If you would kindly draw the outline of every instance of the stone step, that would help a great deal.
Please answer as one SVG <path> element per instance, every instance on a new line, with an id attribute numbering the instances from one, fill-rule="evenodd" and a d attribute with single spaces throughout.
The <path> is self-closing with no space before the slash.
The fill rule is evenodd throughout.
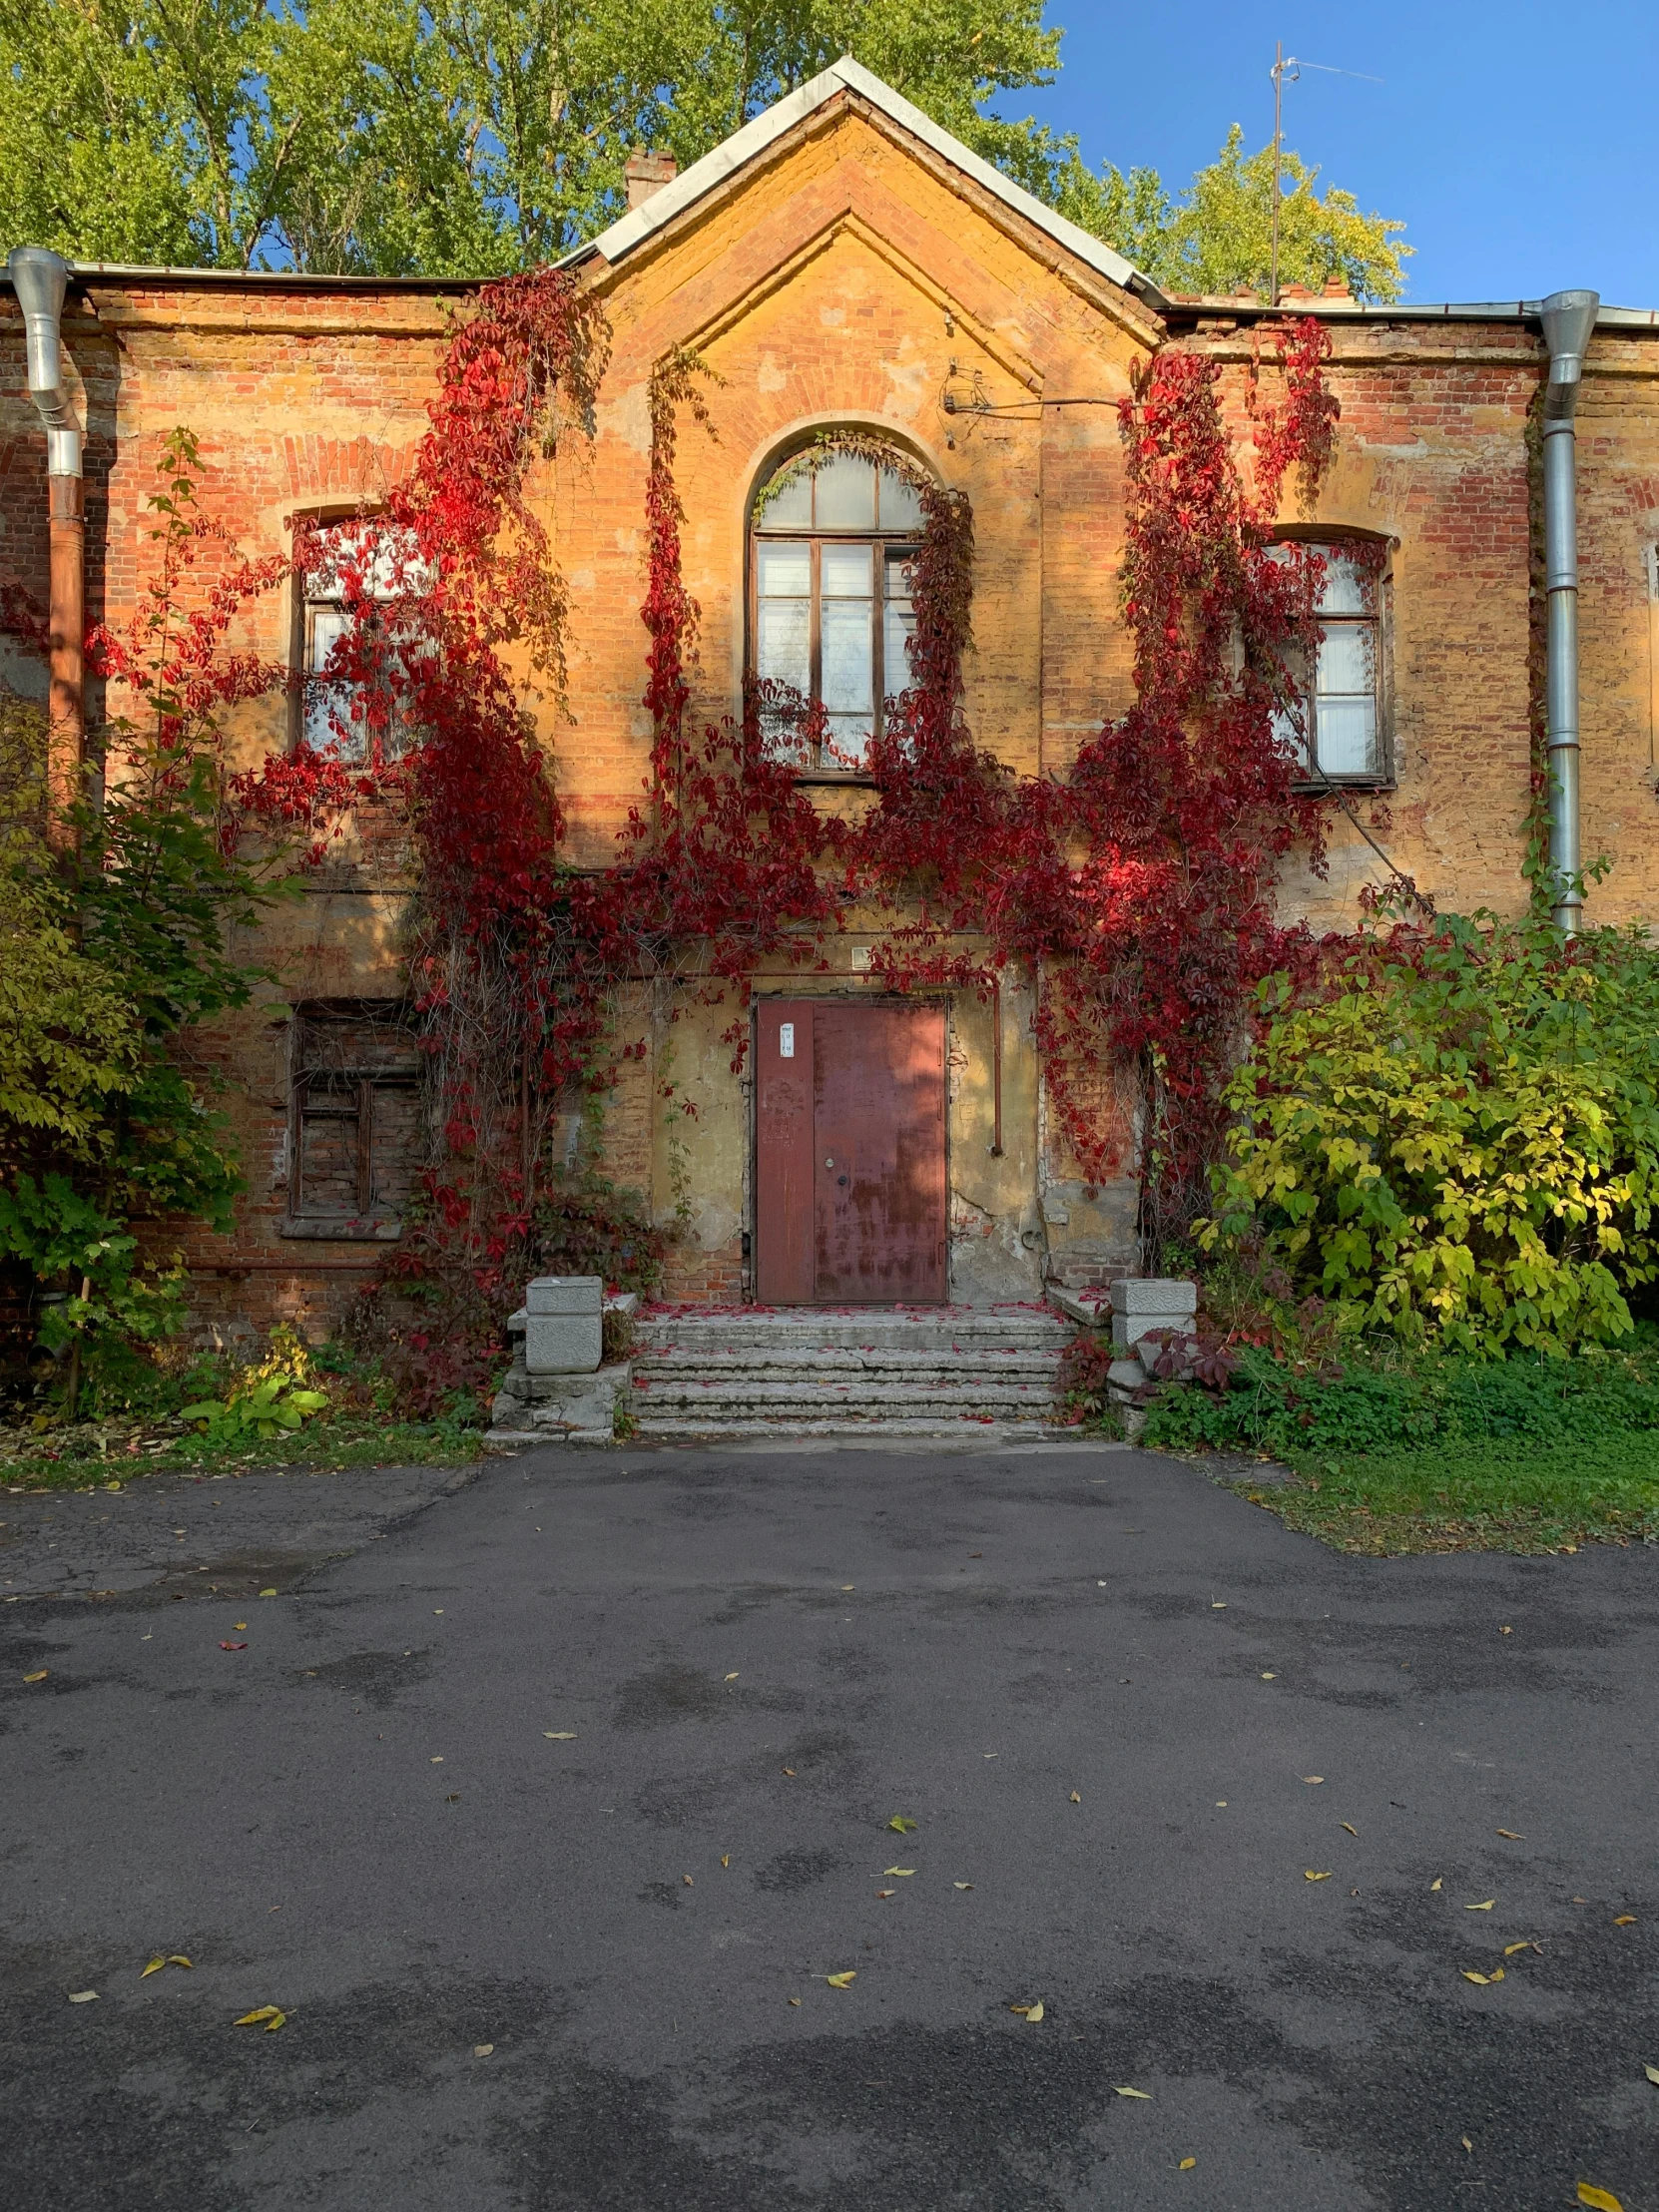
<path id="1" fill-rule="evenodd" d="M 1072 1337 L 1074 1326 L 1056 1316 L 1032 1308 L 990 1313 L 972 1312 L 894 1313 L 883 1310 L 848 1311 L 790 1310 L 768 1314 L 735 1309 L 730 1313 L 650 1316 L 637 1326 L 636 1343 L 642 1351 L 867 1350 L 872 1348 L 919 1351 L 964 1352 L 986 1348 L 1000 1350 L 1058 1350 Z"/>
<path id="2" fill-rule="evenodd" d="M 645 1407 L 666 1413 L 694 1409 L 700 1417 L 725 1418 L 731 1413 L 779 1412 L 791 1417 L 823 1410 L 876 1414 L 928 1411 L 970 1412 L 1003 1410 L 1043 1414 L 1054 1405 L 1054 1391 L 1046 1383 L 997 1383 L 978 1380 L 886 1382 L 847 1380 L 814 1382 L 799 1378 L 781 1382 L 736 1378 L 698 1382 L 692 1380 L 652 1381 L 635 1376 L 633 1402 L 637 1412 Z"/>
<path id="3" fill-rule="evenodd" d="M 639 1438 L 667 1441 L 706 1440 L 724 1443 L 745 1440 L 774 1442 L 797 1438 L 818 1441 L 859 1441 L 877 1447 L 890 1440 L 916 1440 L 974 1444 L 1029 1441 L 1065 1440 L 1076 1433 L 1039 1419 L 986 1418 L 970 1414 L 952 1417 L 902 1415 L 854 1421 L 843 1413 L 816 1420 L 786 1418 L 713 1420 L 703 1421 L 638 1413 L 635 1433 Z"/>
<path id="4" fill-rule="evenodd" d="M 857 1348 L 818 1347 L 802 1350 L 768 1347 L 743 1350 L 709 1350 L 679 1346 L 639 1351 L 634 1357 L 635 1371 L 651 1377 L 728 1377 L 750 1375 L 765 1379 L 858 1377 L 872 1375 L 1027 1381 L 1051 1383 L 1061 1358 L 1058 1349 L 993 1347 L 957 1350 L 896 1348 L 881 1345 Z"/>

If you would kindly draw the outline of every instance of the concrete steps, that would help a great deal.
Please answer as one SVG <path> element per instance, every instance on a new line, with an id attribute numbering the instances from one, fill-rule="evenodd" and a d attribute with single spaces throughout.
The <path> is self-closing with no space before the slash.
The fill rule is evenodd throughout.
<path id="1" fill-rule="evenodd" d="M 988 1312 L 946 1309 L 896 1309 L 670 1312 L 649 1316 L 638 1325 L 630 1403 L 640 1436 L 754 1437 L 784 1434 L 960 1438 L 974 1429 L 1037 1435 L 1053 1420 L 1056 1369 L 1072 1327 L 1046 1310 L 1020 1307 Z"/>

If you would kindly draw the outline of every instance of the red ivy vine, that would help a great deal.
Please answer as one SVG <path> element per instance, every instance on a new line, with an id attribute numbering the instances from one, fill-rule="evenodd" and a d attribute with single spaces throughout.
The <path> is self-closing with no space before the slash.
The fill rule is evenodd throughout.
<path id="1" fill-rule="evenodd" d="M 1212 359 L 1173 347 L 1154 355 L 1120 413 L 1129 491 L 1123 601 L 1134 644 L 1135 704 L 1088 742 L 1064 777 L 1019 778 L 973 742 L 962 712 L 972 590 L 973 520 L 967 501 L 878 439 L 843 433 L 830 442 L 907 475 L 923 507 L 909 683 L 867 751 L 868 804 L 860 820 L 830 819 L 802 785 L 776 732 L 811 706 L 752 685 L 738 718 L 688 730 L 698 611 L 684 584 L 675 456 L 681 410 L 709 428 L 695 356 L 673 353 L 653 377 L 647 494 L 646 703 L 654 720 L 650 778 L 607 870 L 575 871 L 562 860 L 560 812 L 527 696 L 537 682 L 562 697 L 568 610 L 532 479 L 563 434 L 589 435 L 608 337 L 599 309 L 565 274 L 543 271 L 487 285 L 448 347 L 423 443 L 375 526 L 301 532 L 292 559 L 305 574 L 329 565 L 347 629 L 322 678 L 337 708 L 333 743 L 274 758 L 235 786 L 246 821 L 304 822 L 319 847 L 341 808 L 391 807 L 418 847 L 419 905 L 410 962 L 436 1100 L 427 1236 L 396 1263 L 407 1273 L 460 1259 L 481 1294 L 514 1290 L 530 1243 L 553 1117 L 611 1078 L 620 992 L 662 977 L 739 1006 L 728 1036 L 741 1059 L 752 972 L 765 955 L 818 963 L 853 901 L 887 917 L 873 970 L 894 989 L 989 987 L 1011 966 L 1034 980 L 1036 1035 L 1056 1116 L 1088 1181 L 1120 1167 L 1117 1116 L 1102 1109 L 1102 1070 L 1138 1068 L 1148 1106 L 1141 1157 L 1155 1223 L 1196 1203 L 1221 1130 L 1220 1090 L 1259 978 L 1313 950 L 1274 910 L 1280 867 L 1295 845 L 1321 864 L 1320 809 L 1300 790 L 1284 727 L 1287 658 L 1317 651 L 1318 553 L 1272 543 L 1287 478 L 1311 495 L 1331 455 L 1337 410 L 1322 373 L 1330 342 L 1314 320 L 1284 325 L 1246 390 L 1253 467 L 1241 475 Z"/>

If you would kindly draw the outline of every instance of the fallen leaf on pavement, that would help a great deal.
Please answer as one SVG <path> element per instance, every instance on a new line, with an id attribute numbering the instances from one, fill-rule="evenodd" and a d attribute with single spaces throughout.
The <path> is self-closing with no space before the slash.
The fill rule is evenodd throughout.
<path id="1" fill-rule="evenodd" d="M 1465 2135 L 1460 2138 L 1461 2146 L 1468 2152 L 1472 2153 L 1473 2148 L 1471 2139 Z"/>
<path id="2" fill-rule="evenodd" d="M 234 1624 L 234 1628 L 238 1631 L 245 1631 L 249 1625 L 246 1621 L 240 1621 Z"/>
<path id="3" fill-rule="evenodd" d="M 734 1671 L 727 1674 L 723 1679 L 727 1682 L 735 1681 L 740 1678 L 738 1671 Z"/>
<path id="4" fill-rule="evenodd" d="M 1305 1880 L 1312 1882 L 1321 1882 L 1331 1878 L 1332 1871 L 1325 1871 L 1305 1870 Z"/>
<path id="5" fill-rule="evenodd" d="M 1115 2093 L 1122 2097 L 1148 2101 L 1153 2101 L 1152 2094 L 1130 2086 L 1117 2086 Z"/>
<path id="6" fill-rule="evenodd" d="M 1036 2024 L 1044 2018 L 1044 2004 L 1039 2000 L 1025 2009 L 1025 2017 L 1028 2024 Z"/>
<path id="7" fill-rule="evenodd" d="M 461 1793 L 448 1793 L 443 1802 L 451 1804 L 461 1802 Z"/>
<path id="8" fill-rule="evenodd" d="M 81 2004 L 98 1999 L 99 1992 L 93 1989 L 68 1993 L 68 2001 L 73 2004 Z"/>
<path id="9" fill-rule="evenodd" d="M 1613 1925 L 1620 1927 L 1634 1925 L 1636 1921 L 1636 1916 L 1626 1914 L 1614 1918 Z"/>
<path id="10" fill-rule="evenodd" d="M 889 1889 L 877 1891 L 875 1894 L 876 1898 L 882 1900 L 890 1899 L 896 1895 L 896 1891 Z"/>
<path id="11" fill-rule="evenodd" d="M 1495 1899 L 1478 1903 L 1465 1905 L 1463 1910 L 1473 1912 L 1483 1912 L 1492 1910 L 1495 1905 Z"/>
<path id="12" fill-rule="evenodd" d="M 1659 2087 L 1659 2068 L 1652 2064 L 1645 2064 L 1644 2069 L 1647 2079 L 1655 2085 Z"/>
<path id="13" fill-rule="evenodd" d="M 840 1587 L 842 1594 L 850 1594 L 855 1590 L 855 1585 L 844 1585 Z"/>
<path id="14" fill-rule="evenodd" d="M 227 1651 L 244 1650 L 248 1648 L 246 1641 L 240 1642 L 221 1640 L 220 1648 Z"/>
<path id="15" fill-rule="evenodd" d="M 730 1854 L 721 1855 L 720 1863 L 723 1868 L 729 1868 L 730 1864 Z"/>
<path id="16" fill-rule="evenodd" d="M 913 1869 L 907 1869 L 894 1866 L 884 1870 L 884 1875 L 890 1877 L 902 1877 L 907 1878 L 913 1876 L 917 1870 Z"/>
<path id="17" fill-rule="evenodd" d="M 1500 1627 L 1499 1633 L 1506 1635 L 1513 1633 L 1511 1626 L 1505 1625 Z"/>
<path id="18" fill-rule="evenodd" d="M 27 1674 L 23 1678 L 24 1682 L 28 1684 L 36 1683 L 48 1679 L 49 1669 L 41 1669 Z"/>
<path id="19" fill-rule="evenodd" d="M 1211 1609 L 1227 1609 L 1227 1601 L 1212 1601 Z"/>
<path id="20" fill-rule="evenodd" d="M 1442 1882 L 1441 1878 L 1436 1878 L 1429 1886 L 1430 1892 L 1439 1892 L 1442 1887 Z"/>
<path id="21" fill-rule="evenodd" d="M 444 1763 L 443 1755 L 432 1755 L 429 1762 L 435 1764 Z"/>
<path id="22" fill-rule="evenodd" d="M 1500 1828 L 1494 1832 L 1507 1840 L 1525 1840 L 1524 1836 L 1519 1833 Z"/>
<path id="23" fill-rule="evenodd" d="M 1179 2161 L 1178 2170 L 1184 2171 L 1194 2169 L 1197 2163 L 1196 2157 L 1188 2156 Z"/>
<path id="24" fill-rule="evenodd" d="M 474 2046 L 473 2053 L 474 2057 L 486 2057 L 493 2052 L 494 2046 L 492 2042 L 486 2042 Z"/>
<path id="25" fill-rule="evenodd" d="M 1488 1985 L 1504 1979 L 1504 1969 L 1498 1966 L 1489 1975 L 1470 1970 L 1463 1970 L 1463 1978 L 1478 1985 Z"/>
<path id="26" fill-rule="evenodd" d="M 141 1978 L 146 1978 L 151 1974 L 163 1970 L 167 1961 L 164 1955 L 158 1955 L 151 1958 L 141 1973 Z"/>
<path id="27" fill-rule="evenodd" d="M 682 1880 L 683 1886 L 690 1887 L 694 1886 L 694 1878 L 688 1875 L 683 1875 Z"/>
<path id="28" fill-rule="evenodd" d="M 785 1776 L 792 1778 L 797 1778 L 797 1770 L 790 1769 L 786 1767 L 782 1770 Z"/>
<path id="29" fill-rule="evenodd" d="M 576 1740 L 576 1732 L 558 1732 L 544 1731 L 544 1736 L 547 1740 L 562 1741 Z"/>
<path id="30" fill-rule="evenodd" d="M 892 1816 L 886 1825 L 889 1830 L 902 1834 L 914 1833 L 919 1826 L 914 1820 L 904 1816 Z"/>
<path id="31" fill-rule="evenodd" d="M 1340 1824 L 1344 1830 L 1352 1836 L 1358 1837 L 1358 1829 L 1349 1823 L 1344 1822 Z"/>
<path id="32" fill-rule="evenodd" d="M 1319 1785 L 1324 1783 L 1325 1777 L 1317 1775 L 1311 1775 L 1301 1778 L 1305 1784 L 1312 1785 Z"/>
<path id="33" fill-rule="evenodd" d="M 1277 1673 L 1271 1672 L 1265 1672 L 1261 1675 L 1261 1679 L 1268 1681 L 1277 1679 Z"/>
<path id="34" fill-rule="evenodd" d="M 790 2005 L 800 2007 L 802 2000 L 798 1997 L 792 1997 L 787 2000 Z"/>
<path id="35" fill-rule="evenodd" d="M 974 1885 L 966 1882 L 955 1882 L 952 1887 L 958 1891 L 969 1891 L 973 1889 Z"/>
<path id="36" fill-rule="evenodd" d="M 838 1989 L 847 1989 L 855 1978 L 855 1969 L 827 1975 L 826 1978 L 829 1986 Z"/>
<path id="37" fill-rule="evenodd" d="M 1069 1802 L 1076 1804 L 1081 1804 L 1081 1798 L 1080 1793 L 1074 1790 L 1070 1793 Z"/>
<path id="38" fill-rule="evenodd" d="M 1524 1939 L 1504 1947 L 1503 1955 L 1507 1957 L 1525 1949 L 1537 1947 L 1530 1939 Z"/>
<path id="39" fill-rule="evenodd" d="M 264 2024 L 268 2032 L 274 2032 L 285 2023 L 286 2013 L 275 2005 L 265 2005 L 239 2017 L 233 2024 Z"/>
<path id="40" fill-rule="evenodd" d="M 269 1598 L 276 1596 L 278 1593 L 275 1587 L 263 1588 L 258 1594 L 262 1598 Z"/>
<path id="41" fill-rule="evenodd" d="M 1580 2181 L 1577 2185 L 1577 2200 L 1580 2205 L 1595 2208 L 1595 2212 L 1624 2212 L 1619 2199 L 1611 2193 L 1593 2185 Z"/>

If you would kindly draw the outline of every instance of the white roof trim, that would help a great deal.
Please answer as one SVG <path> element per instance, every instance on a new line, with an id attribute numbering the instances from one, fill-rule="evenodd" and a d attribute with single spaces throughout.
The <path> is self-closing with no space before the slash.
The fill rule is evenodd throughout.
<path id="1" fill-rule="evenodd" d="M 855 93 L 1101 275 L 1159 305 L 1164 297 L 1156 286 L 1113 249 L 1064 218 L 995 169 L 848 55 L 756 117 L 675 179 L 595 238 L 565 257 L 559 266 L 570 266 L 597 255 L 613 265 L 843 90 Z"/>

